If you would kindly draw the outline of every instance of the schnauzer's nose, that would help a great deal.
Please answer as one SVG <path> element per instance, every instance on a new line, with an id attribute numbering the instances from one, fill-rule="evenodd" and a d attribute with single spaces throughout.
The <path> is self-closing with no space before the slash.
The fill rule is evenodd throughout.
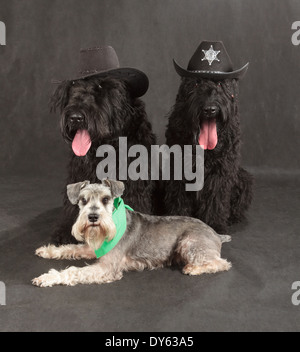
<path id="1" fill-rule="evenodd" d="M 218 107 L 214 105 L 208 105 L 210 106 L 206 106 L 204 109 L 204 114 L 208 116 L 214 116 L 216 115 L 218 111 Z"/>
<path id="2" fill-rule="evenodd" d="M 89 214 L 88 217 L 89 221 L 93 223 L 97 222 L 97 221 L 99 217 L 98 215 L 93 213 L 94 214 Z"/>
<path id="3" fill-rule="evenodd" d="M 69 119 L 71 123 L 79 123 L 84 121 L 84 116 L 80 113 L 75 113 L 71 115 L 70 115 Z"/>

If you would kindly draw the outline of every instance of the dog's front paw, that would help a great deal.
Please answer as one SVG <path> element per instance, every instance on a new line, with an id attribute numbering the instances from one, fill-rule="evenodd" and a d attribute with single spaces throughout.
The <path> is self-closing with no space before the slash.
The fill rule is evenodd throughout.
<path id="1" fill-rule="evenodd" d="M 53 245 L 49 245 L 47 246 L 43 246 L 39 248 L 35 251 L 35 254 L 40 257 L 47 259 L 49 259 L 53 258 L 53 251 L 57 248 Z"/>
<path id="2" fill-rule="evenodd" d="M 48 246 L 43 246 L 41 247 L 37 249 L 36 248 L 35 255 L 36 255 L 43 258 L 49 259 L 50 257 L 49 249 Z"/>
<path id="3" fill-rule="evenodd" d="M 60 274 L 59 272 L 53 269 L 52 269 L 47 273 L 42 275 L 32 280 L 32 284 L 39 287 L 51 287 L 55 285 L 57 285 L 61 283 Z"/>

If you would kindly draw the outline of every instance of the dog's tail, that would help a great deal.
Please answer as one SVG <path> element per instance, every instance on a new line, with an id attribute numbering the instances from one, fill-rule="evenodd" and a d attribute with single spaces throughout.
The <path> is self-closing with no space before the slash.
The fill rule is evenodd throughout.
<path id="1" fill-rule="evenodd" d="M 221 243 L 230 242 L 231 240 L 231 236 L 227 235 L 220 235 L 219 233 L 220 240 L 221 238 Z"/>

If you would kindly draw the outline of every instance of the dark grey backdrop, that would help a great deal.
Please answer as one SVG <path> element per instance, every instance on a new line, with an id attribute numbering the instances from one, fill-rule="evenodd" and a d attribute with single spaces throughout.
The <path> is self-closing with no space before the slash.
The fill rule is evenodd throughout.
<path id="1" fill-rule="evenodd" d="M 98 0 L 28 0 L 24 1 L 10 0 L 0 0 L 0 20 L 5 22 L 7 27 L 7 47 L 0 47 L 0 138 L 1 142 L 0 155 L 1 171 L 29 172 L 33 173 L 50 172 L 63 172 L 68 148 L 62 140 L 58 126 L 58 117 L 49 114 L 47 103 L 53 88 L 50 83 L 51 79 L 70 77 L 77 67 L 79 48 L 110 43 L 116 50 L 122 65 L 136 67 L 147 73 L 150 79 L 150 88 L 145 97 L 148 112 L 159 141 L 163 144 L 166 122 L 166 115 L 174 102 L 179 83 L 179 79 L 172 66 L 172 57 L 185 66 L 201 40 L 223 40 L 236 68 L 250 61 L 250 69 L 241 84 L 241 109 L 243 136 L 243 163 L 258 170 L 285 171 L 298 170 L 300 166 L 299 153 L 300 106 L 299 99 L 299 70 L 300 48 L 291 44 L 291 24 L 300 18 L 300 0 L 279 1 L 271 0 Z"/>
<path id="2" fill-rule="evenodd" d="M 7 285 L 7 305 L 0 309 L 0 331 L 295 331 L 299 331 L 299 308 L 291 304 L 291 284 L 299 278 L 300 257 L 299 216 L 299 182 L 293 182 L 300 175 L 299 144 L 299 70 L 300 48 L 291 44 L 292 23 L 300 19 L 300 0 L 35 0 L 0 0 L 0 20 L 7 24 L 7 47 L 0 47 L 0 174 L 0 209 L 0 279 Z M 110 43 L 115 48 L 123 65 L 139 68 L 148 74 L 151 84 L 145 99 L 149 115 L 160 143 L 164 142 L 166 115 L 174 102 L 179 81 L 172 64 L 173 57 L 185 66 L 200 42 L 204 40 L 223 40 L 236 68 L 250 61 L 250 69 L 241 84 L 241 112 L 243 136 L 243 163 L 257 172 L 272 173 L 262 177 L 256 176 L 254 199 L 248 215 L 248 220 L 230 229 L 233 241 L 222 248 L 222 256 L 232 262 L 233 268 L 229 272 L 195 278 L 181 275 L 180 271 L 167 269 L 154 272 L 127 273 L 121 281 L 108 285 L 81 285 L 75 288 L 59 287 L 43 290 L 33 287 L 29 281 L 52 268 L 60 270 L 72 264 L 68 261 L 48 261 L 34 256 L 35 249 L 48 242 L 62 204 L 60 193 L 63 187 L 68 147 L 60 136 L 58 116 L 49 115 L 47 104 L 53 88 L 50 83 L 51 79 L 70 77 L 77 66 L 79 48 Z M 293 177 L 273 177 L 274 173 L 294 173 Z"/>

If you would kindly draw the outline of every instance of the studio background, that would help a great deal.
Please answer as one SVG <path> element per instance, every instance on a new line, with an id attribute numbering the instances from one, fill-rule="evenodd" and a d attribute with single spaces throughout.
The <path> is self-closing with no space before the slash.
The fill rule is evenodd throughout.
<path id="1" fill-rule="evenodd" d="M 300 110 L 299 95 L 299 71 L 300 47 L 294 46 L 291 41 L 292 32 L 291 27 L 300 12 L 300 4 L 298 0 L 281 1 L 267 0 L 92 0 L 55 0 L 50 2 L 46 0 L 8 1 L 0 0 L 0 18 L 7 26 L 7 45 L 0 47 L 0 137 L 1 141 L 0 160 L 2 172 L 35 173 L 64 172 L 67 154 L 69 147 L 63 142 L 59 129 L 59 116 L 49 112 L 48 101 L 55 87 L 51 84 L 51 80 L 71 77 L 77 72 L 80 48 L 102 45 L 113 45 L 118 55 L 121 66 L 128 66 L 140 69 L 148 75 L 150 82 L 149 90 L 143 99 L 159 143 L 163 144 L 168 112 L 174 103 L 180 80 L 173 67 L 172 58 L 176 59 L 183 67 L 187 67 L 188 61 L 202 40 L 223 40 L 236 69 L 250 61 L 249 70 L 240 85 L 240 108 L 243 137 L 243 165 L 254 168 L 258 172 L 292 172 L 300 168 L 299 149 Z"/>
<path id="2" fill-rule="evenodd" d="M 300 215 L 300 160 L 299 156 L 300 104 L 299 93 L 300 71 L 300 47 L 292 44 L 292 23 L 300 20 L 300 0 L 113 0 L 0 0 L 0 21 L 5 22 L 7 31 L 6 46 L 0 46 L 0 280 L 6 284 L 7 305 L 0 307 L 0 331 L 266 331 L 300 331 L 299 307 L 292 304 L 292 282 L 299 281 Z M 180 80 L 173 67 L 172 58 L 185 67 L 202 40 L 218 41 L 222 40 L 236 69 L 250 62 L 248 73 L 240 83 L 240 109 L 242 133 L 242 164 L 255 175 L 254 198 L 246 220 L 230 229 L 233 241 L 222 248 L 222 256 L 232 262 L 233 267 L 229 272 L 190 278 L 175 269 L 126 273 L 121 281 L 105 285 L 84 285 L 40 289 L 33 286 L 31 280 L 52 268 L 60 271 L 71 265 L 84 266 L 86 262 L 48 261 L 34 255 L 37 248 L 48 243 L 62 206 L 62 196 L 70 147 L 64 142 L 59 129 L 59 115 L 49 113 L 48 103 L 54 88 L 50 80 L 72 77 L 77 70 L 80 48 L 109 44 L 115 48 L 122 67 L 129 66 L 144 71 L 149 77 L 151 87 L 143 99 L 159 143 L 164 143 L 167 115 L 174 103 Z"/>

